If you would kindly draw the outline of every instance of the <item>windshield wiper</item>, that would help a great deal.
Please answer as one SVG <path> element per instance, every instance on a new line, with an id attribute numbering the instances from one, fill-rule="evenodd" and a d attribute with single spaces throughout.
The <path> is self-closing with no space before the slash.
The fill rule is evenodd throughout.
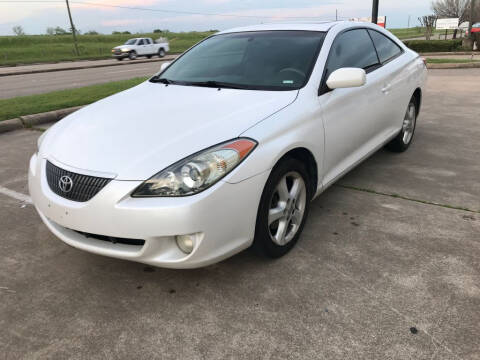
<path id="1" fill-rule="evenodd" d="M 173 81 L 166 78 L 161 78 L 157 76 L 155 76 L 150 79 L 150 82 L 157 83 L 169 84 L 173 84 L 174 83 Z"/>
<path id="2" fill-rule="evenodd" d="M 211 81 L 197 82 L 189 82 L 184 84 L 187 85 L 196 86 L 207 87 L 216 88 L 243 89 L 251 89 L 251 86 L 239 84 L 230 83 L 226 82 L 221 82 L 210 80 Z"/>

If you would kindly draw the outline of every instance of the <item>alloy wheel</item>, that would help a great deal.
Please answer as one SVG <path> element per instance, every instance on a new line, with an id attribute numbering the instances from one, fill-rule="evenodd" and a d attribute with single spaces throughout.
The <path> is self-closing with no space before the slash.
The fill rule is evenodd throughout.
<path id="1" fill-rule="evenodd" d="M 277 185 L 270 201 L 270 206 L 268 216 L 268 228 L 270 236 L 273 242 L 279 246 L 283 246 L 290 242 L 298 231 L 302 223 L 305 212 L 307 195 L 307 191 L 305 183 L 302 177 L 299 173 L 292 171 L 283 176 Z"/>
<path id="2" fill-rule="evenodd" d="M 403 140 L 404 144 L 409 144 L 413 136 L 414 130 L 415 130 L 416 118 L 416 109 L 415 104 L 411 102 L 408 107 L 403 123 L 402 129 L 403 133 Z"/>

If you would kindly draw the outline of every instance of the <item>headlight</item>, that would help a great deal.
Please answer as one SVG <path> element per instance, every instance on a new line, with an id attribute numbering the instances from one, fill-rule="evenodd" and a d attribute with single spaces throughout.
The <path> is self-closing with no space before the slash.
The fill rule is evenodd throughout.
<path id="1" fill-rule="evenodd" d="M 218 145 L 195 154 L 172 165 L 158 173 L 138 187 L 132 194 L 133 197 L 169 197 L 193 195 L 206 189 L 214 184 L 230 172 L 244 160 L 255 147 L 257 143 L 250 139 L 238 139 Z"/>
<path id="2" fill-rule="evenodd" d="M 40 150 L 40 148 L 45 136 L 47 132 L 48 131 L 44 131 L 41 136 L 37 139 L 37 154 Z"/>
<path id="3" fill-rule="evenodd" d="M 121 51 L 124 52 L 128 52 L 131 51 L 127 48 L 122 48 Z"/>

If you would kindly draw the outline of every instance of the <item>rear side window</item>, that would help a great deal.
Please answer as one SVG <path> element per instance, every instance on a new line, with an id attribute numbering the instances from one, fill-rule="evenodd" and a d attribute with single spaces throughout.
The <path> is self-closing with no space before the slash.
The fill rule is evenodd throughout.
<path id="1" fill-rule="evenodd" d="M 372 30 L 368 30 L 371 36 L 378 53 L 378 55 L 382 64 L 396 57 L 402 53 L 401 48 L 390 39 L 384 35 L 376 31 Z"/>
<path id="2" fill-rule="evenodd" d="M 327 63 L 327 70 L 325 79 L 327 79 L 330 74 L 336 70 L 345 67 L 353 67 L 365 69 L 366 71 L 379 63 L 378 57 L 370 37 L 365 29 L 348 30 L 340 35 L 334 40 Z"/>
<path id="3" fill-rule="evenodd" d="M 137 45 L 143 45 L 144 43 L 143 39 L 139 40 L 139 41 Z"/>

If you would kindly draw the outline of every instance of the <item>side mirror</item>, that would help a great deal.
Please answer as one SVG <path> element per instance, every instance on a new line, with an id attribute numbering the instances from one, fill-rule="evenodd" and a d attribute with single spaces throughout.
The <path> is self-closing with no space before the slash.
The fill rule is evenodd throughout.
<path id="1" fill-rule="evenodd" d="M 165 62 L 161 64 L 160 72 L 162 72 L 172 63 L 170 62 Z"/>
<path id="2" fill-rule="evenodd" d="M 326 83 L 329 89 L 344 88 L 359 87 L 365 85 L 366 81 L 366 74 L 365 70 L 358 68 L 341 68 L 330 74 Z"/>

